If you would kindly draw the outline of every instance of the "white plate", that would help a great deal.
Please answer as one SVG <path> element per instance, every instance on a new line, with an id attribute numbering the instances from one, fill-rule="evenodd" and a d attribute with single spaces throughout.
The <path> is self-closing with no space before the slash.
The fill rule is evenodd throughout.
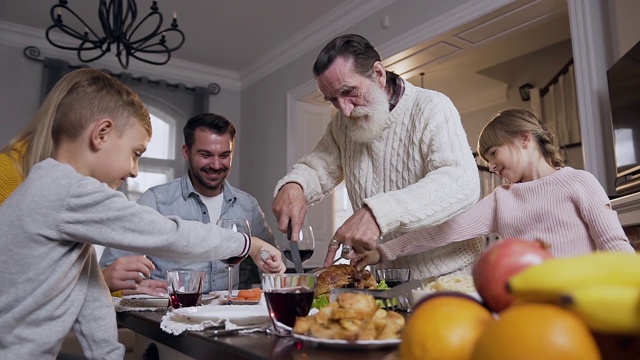
<path id="1" fill-rule="evenodd" d="M 129 295 L 123 296 L 123 299 L 120 304 L 124 306 L 133 307 L 168 307 L 168 303 L 169 299 L 168 295 L 164 296 L 165 297 L 147 295 L 145 294 L 136 294 L 134 295 Z M 216 296 L 208 294 L 203 294 L 201 301 L 205 302 L 214 299 Z"/>
<path id="2" fill-rule="evenodd" d="M 168 302 L 169 300 L 168 295 L 164 297 L 153 296 L 149 295 L 141 294 L 136 295 L 130 295 L 124 296 L 120 304 L 124 306 L 135 307 L 168 307 Z"/>
<path id="3" fill-rule="evenodd" d="M 231 322 L 239 326 L 248 325 L 257 325 L 270 322 L 270 320 L 266 306 L 260 305 L 208 305 L 202 306 L 182 308 L 173 310 L 173 313 L 187 318 L 194 321 L 203 321 L 208 320 L 213 321 L 217 321 L 221 319 L 227 319 Z"/>
<path id="4" fill-rule="evenodd" d="M 239 300 L 233 299 L 232 302 L 235 305 L 257 305 L 261 302 L 258 300 Z"/>
<path id="5" fill-rule="evenodd" d="M 292 333 L 293 337 L 303 340 L 310 343 L 330 347 L 348 349 L 375 349 L 389 347 L 394 347 L 399 345 L 402 339 L 374 340 L 363 340 L 353 341 L 329 339 L 318 338 L 299 334 Z"/>

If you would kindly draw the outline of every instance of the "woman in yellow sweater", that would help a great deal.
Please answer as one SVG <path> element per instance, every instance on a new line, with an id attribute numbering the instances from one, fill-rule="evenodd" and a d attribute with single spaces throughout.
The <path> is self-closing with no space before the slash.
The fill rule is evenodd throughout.
<path id="1" fill-rule="evenodd" d="M 50 135 L 51 131 L 52 117 L 41 117 L 40 111 L 30 124 L 20 133 L 9 142 L 0 152 L 0 205 L 20 184 L 27 175 L 33 165 L 51 156 L 52 155 L 53 143 Z"/>

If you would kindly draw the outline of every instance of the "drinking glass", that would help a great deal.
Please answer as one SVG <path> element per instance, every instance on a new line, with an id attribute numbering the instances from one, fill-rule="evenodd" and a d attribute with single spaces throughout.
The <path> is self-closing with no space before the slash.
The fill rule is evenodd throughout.
<path id="1" fill-rule="evenodd" d="M 382 280 L 384 280 L 388 287 L 392 288 L 410 280 L 410 269 L 404 268 L 387 268 L 385 269 L 376 269 L 376 279 L 379 283 Z"/>
<path id="2" fill-rule="evenodd" d="M 303 226 L 300 231 L 299 235 L 298 246 L 302 263 L 303 263 L 310 259 L 314 253 L 315 245 L 315 240 L 313 230 L 311 226 Z M 289 261 L 293 262 L 292 257 L 290 244 L 292 243 L 285 234 L 278 242 L 278 245 L 283 254 Z"/>
<path id="3" fill-rule="evenodd" d="M 317 276 L 312 274 L 288 274 L 262 274 L 262 287 L 272 323 L 273 333 L 280 336 L 286 336 L 290 335 L 297 317 L 307 316 L 311 308 L 315 294 L 317 280 Z"/>
<path id="4" fill-rule="evenodd" d="M 180 270 L 167 270 L 165 276 L 168 284 L 169 300 L 169 305 L 175 309 L 183 307 L 187 307 L 196 306 L 201 304 L 201 299 L 203 284 L 206 275 L 206 271 Z"/>
<path id="5" fill-rule="evenodd" d="M 246 219 L 220 219 L 217 221 L 217 225 L 223 228 L 230 229 L 236 232 L 243 233 L 250 237 L 251 235 L 249 224 Z M 232 277 L 233 267 L 241 262 L 247 256 L 237 256 L 222 260 L 227 266 L 228 272 L 228 295 L 226 303 L 230 305 L 232 302 Z"/>

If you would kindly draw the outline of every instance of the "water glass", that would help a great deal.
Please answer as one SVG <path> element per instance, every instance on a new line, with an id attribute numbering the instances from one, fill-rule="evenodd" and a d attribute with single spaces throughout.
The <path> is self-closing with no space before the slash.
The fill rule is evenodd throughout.
<path id="1" fill-rule="evenodd" d="M 262 274 L 262 287 L 273 327 L 273 333 L 280 336 L 289 336 L 297 318 L 307 316 L 311 308 L 315 294 L 317 279 L 317 275 L 307 274 Z"/>
<path id="2" fill-rule="evenodd" d="M 166 273 L 166 278 L 168 285 L 169 301 L 170 299 L 169 305 L 175 309 L 183 307 L 188 307 L 200 305 L 204 280 L 206 276 L 206 272 L 202 271 L 184 270 L 168 270 Z"/>

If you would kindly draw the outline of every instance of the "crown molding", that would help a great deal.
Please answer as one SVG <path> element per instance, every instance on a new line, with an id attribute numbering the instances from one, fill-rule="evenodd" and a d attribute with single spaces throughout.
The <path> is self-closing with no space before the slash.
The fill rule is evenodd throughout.
<path id="1" fill-rule="evenodd" d="M 367 18 L 376 12 L 392 4 L 396 0 L 354 0 L 337 7 L 325 15 L 319 18 L 304 29 L 282 43 L 260 58 L 245 70 L 240 72 L 243 88 L 247 87 L 284 66 L 295 59 L 319 46 L 323 46 L 329 38 L 336 36 L 355 24 Z"/>
<path id="2" fill-rule="evenodd" d="M 149 64 L 134 60 L 130 64 L 128 69 L 122 69 L 116 58 L 108 55 L 91 63 L 91 67 L 108 69 L 113 72 L 127 72 L 139 76 L 146 76 L 154 78 L 161 77 L 166 80 L 174 82 L 183 83 L 188 86 L 207 86 L 211 83 L 217 83 L 223 88 L 240 91 L 242 86 L 238 73 L 223 69 L 202 65 L 187 61 L 173 58 L 168 64 L 160 66 Z M 59 58 L 74 64 L 82 63 L 74 56 L 72 51 L 59 49 L 49 44 L 44 35 L 45 30 L 21 25 L 0 20 L 0 44 L 21 48 L 28 46 L 35 46 L 39 48 L 43 56 Z M 69 40 L 58 34 L 52 34 L 56 41 L 64 44 L 73 45 Z"/>

